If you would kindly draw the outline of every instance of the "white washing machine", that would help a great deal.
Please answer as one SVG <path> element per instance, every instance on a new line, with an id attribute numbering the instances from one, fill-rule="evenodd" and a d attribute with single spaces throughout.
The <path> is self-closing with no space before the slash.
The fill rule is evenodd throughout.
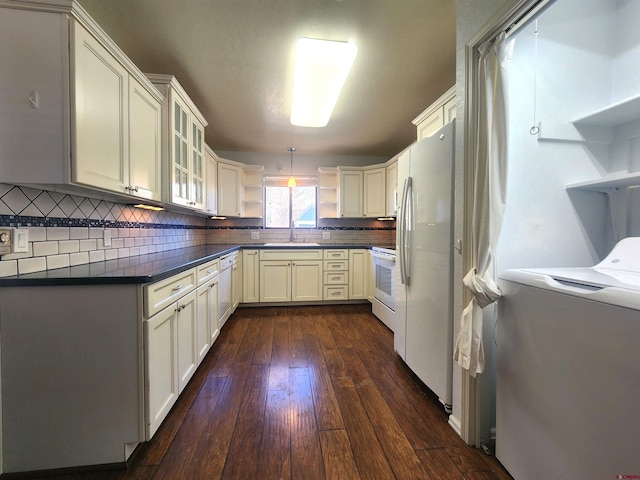
<path id="1" fill-rule="evenodd" d="M 628 238 L 619 242 L 607 257 L 595 267 L 506 270 L 499 276 L 499 285 L 504 295 L 500 301 L 497 337 L 497 383 L 496 456 L 516 480 L 553 479 L 571 480 L 640 478 L 640 320 L 640 238 Z"/>

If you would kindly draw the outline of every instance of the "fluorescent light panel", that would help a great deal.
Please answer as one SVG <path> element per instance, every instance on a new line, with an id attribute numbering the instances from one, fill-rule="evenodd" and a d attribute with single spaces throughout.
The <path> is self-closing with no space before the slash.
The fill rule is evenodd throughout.
<path id="1" fill-rule="evenodd" d="M 307 38 L 301 38 L 297 41 L 291 121 L 292 125 L 307 127 L 323 127 L 327 125 L 343 86 L 357 53 L 357 47 L 351 43 Z"/>

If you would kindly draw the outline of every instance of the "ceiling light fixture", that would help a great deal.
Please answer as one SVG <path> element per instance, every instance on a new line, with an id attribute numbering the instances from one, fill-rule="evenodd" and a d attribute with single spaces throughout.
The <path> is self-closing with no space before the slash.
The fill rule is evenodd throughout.
<path id="1" fill-rule="evenodd" d="M 287 149 L 290 153 L 291 158 L 290 169 L 290 177 L 288 181 L 288 187 L 295 187 L 296 185 L 296 181 L 294 177 L 293 176 L 292 170 L 293 162 L 293 154 L 296 150 L 296 148 L 294 147 L 288 147 Z"/>
<path id="2" fill-rule="evenodd" d="M 291 121 L 293 125 L 305 127 L 323 127 L 327 125 L 343 86 L 357 53 L 357 46 L 344 42 L 305 38 L 300 38 L 297 43 L 295 65 Z"/>

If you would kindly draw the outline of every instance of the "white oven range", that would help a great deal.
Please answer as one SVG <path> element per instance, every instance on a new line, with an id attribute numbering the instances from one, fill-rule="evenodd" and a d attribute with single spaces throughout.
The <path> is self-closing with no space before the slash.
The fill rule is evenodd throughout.
<path id="1" fill-rule="evenodd" d="M 373 247 L 370 251 L 373 260 L 374 276 L 374 297 L 372 303 L 372 312 L 377 317 L 390 329 L 394 332 L 395 326 L 395 289 L 398 284 L 398 269 L 396 265 L 396 257 L 395 250 L 387 248 L 377 247 Z"/>

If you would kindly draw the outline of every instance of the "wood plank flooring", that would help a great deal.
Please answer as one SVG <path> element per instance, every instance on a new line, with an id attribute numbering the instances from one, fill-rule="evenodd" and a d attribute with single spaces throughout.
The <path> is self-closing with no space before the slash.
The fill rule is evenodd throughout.
<path id="1" fill-rule="evenodd" d="M 347 305 L 343 306 L 241 308 L 230 318 L 215 344 L 152 441 L 142 446 L 127 470 L 90 472 L 38 477 L 52 480 L 199 479 L 354 479 L 507 480 L 511 478 L 494 458 L 466 445 L 447 424 L 447 417 L 436 398 L 412 374 L 394 352 L 392 333 L 370 313 L 370 305 Z"/>

